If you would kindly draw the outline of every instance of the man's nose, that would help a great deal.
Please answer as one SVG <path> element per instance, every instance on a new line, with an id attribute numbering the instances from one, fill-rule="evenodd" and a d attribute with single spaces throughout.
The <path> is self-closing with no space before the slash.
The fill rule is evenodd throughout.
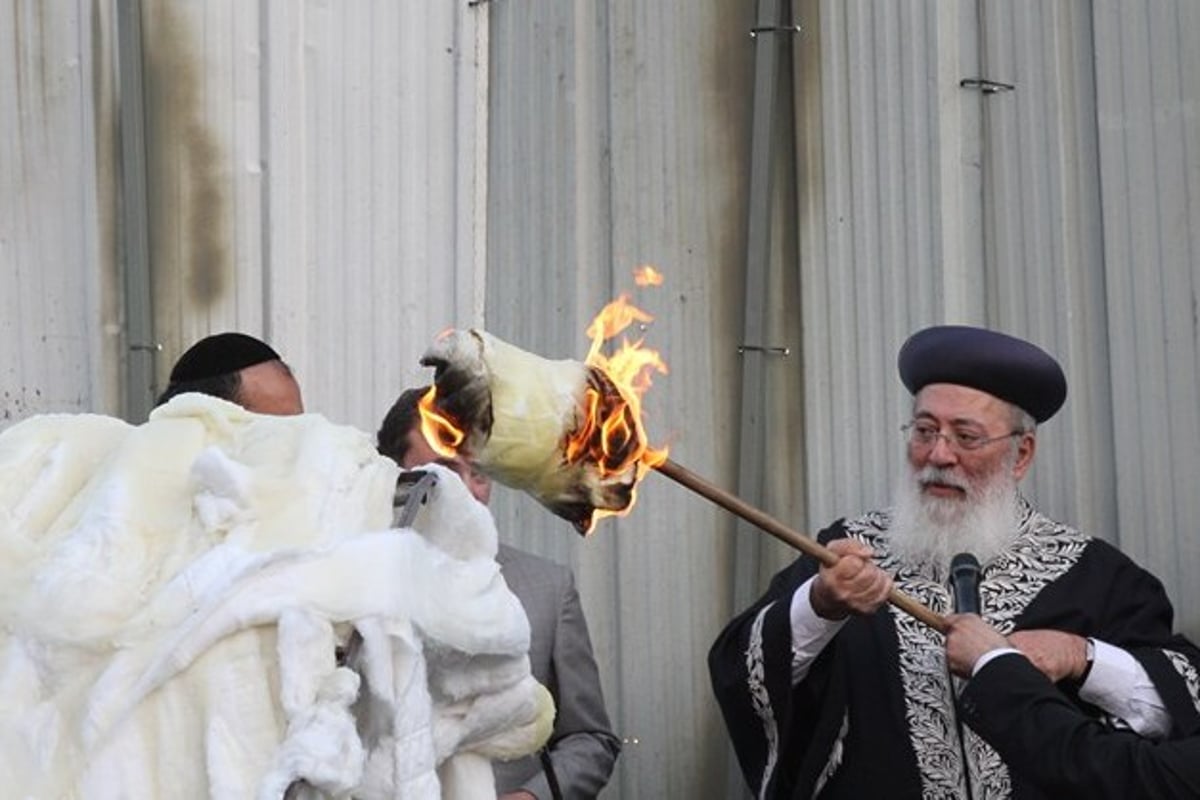
<path id="1" fill-rule="evenodd" d="M 944 435 L 939 434 L 936 438 L 928 455 L 928 460 L 936 464 L 952 464 L 957 462 L 958 458 L 958 454 L 954 447 L 952 447 L 949 439 Z"/>

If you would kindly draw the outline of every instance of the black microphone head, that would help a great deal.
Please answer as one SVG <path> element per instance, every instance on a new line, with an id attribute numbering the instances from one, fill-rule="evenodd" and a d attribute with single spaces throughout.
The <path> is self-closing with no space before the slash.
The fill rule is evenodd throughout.
<path id="1" fill-rule="evenodd" d="M 952 575 L 956 572 L 962 569 L 971 569 L 977 571 L 980 569 L 980 565 L 976 557 L 972 553 L 966 552 L 957 554 L 953 557 L 950 566 L 950 571 Z"/>
<path id="2" fill-rule="evenodd" d="M 952 591 L 955 611 L 959 613 L 979 613 L 980 607 L 978 588 L 980 576 L 980 566 L 978 560 L 973 554 L 965 552 L 956 555 L 952 558 L 950 569 L 950 584 Z"/>

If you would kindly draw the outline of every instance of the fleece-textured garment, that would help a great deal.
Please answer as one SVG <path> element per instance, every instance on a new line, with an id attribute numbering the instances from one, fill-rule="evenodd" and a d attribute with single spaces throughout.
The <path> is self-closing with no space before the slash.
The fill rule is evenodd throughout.
<path id="1" fill-rule="evenodd" d="M 267 417 L 201 395 L 180 395 L 138 426 L 97 415 L 48 415 L 31 418 L 0 432 L 0 781 L 6 796 L 46 798 L 279 798 L 295 783 L 290 797 L 494 798 L 488 759 L 532 752 L 544 741 L 552 724 L 553 702 L 528 671 L 529 628 L 521 607 L 498 574 L 495 527 L 489 514 L 448 469 L 412 529 L 389 529 L 396 467 L 376 454 L 369 435 L 315 416 Z"/>

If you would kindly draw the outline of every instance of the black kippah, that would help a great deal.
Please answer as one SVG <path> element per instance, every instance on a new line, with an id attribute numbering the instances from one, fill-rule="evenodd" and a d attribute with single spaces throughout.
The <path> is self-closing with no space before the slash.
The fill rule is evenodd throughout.
<path id="1" fill-rule="evenodd" d="M 236 372 L 242 369 L 272 360 L 280 360 L 279 354 L 267 344 L 252 336 L 235 332 L 226 332 L 205 337 L 190 347 L 178 360 L 172 369 L 169 379 L 171 383 L 187 382 L 212 378 Z"/>
<path id="2" fill-rule="evenodd" d="M 966 326 L 937 326 L 922 330 L 912 335 L 901 348 L 898 358 L 900 378 L 914 396 L 924 386 L 935 383 L 949 383 L 978 389 L 1020 407 L 1040 423 L 1052 417 L 1064 403 L 1067 392 L 1065 375 L 1055 359 L 1036 345 L 999 332 Z"/>

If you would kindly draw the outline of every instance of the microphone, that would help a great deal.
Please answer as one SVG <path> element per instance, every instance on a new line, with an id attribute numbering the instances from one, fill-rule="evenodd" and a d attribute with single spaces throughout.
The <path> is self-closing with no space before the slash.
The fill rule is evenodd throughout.
<path id="1" fill-rule="evenodd" d="M 950 565 L 950 585 L 953 596 L 955 613 L 980 613 L 980 605 L 978 588 L 980 576 L 980 565 L 975 556 L 970 553 L 961 553 L 954 556 Z"/>

